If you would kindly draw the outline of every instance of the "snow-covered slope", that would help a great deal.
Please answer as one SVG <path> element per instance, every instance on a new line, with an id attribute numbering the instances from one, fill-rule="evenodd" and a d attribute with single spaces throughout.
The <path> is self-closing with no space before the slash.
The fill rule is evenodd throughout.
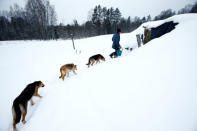
<path id="1" fill-rule="evenodd" d="M 159 38 L 153 40 L 140 48 L 136 48 L 136 34 L 144 32 L 142 26 L 132 33 L 125 34 L 121 34 L 121 43 L 124 47 L 129 46 L 135 48 L 132 52 L 123 51 L 123 56 L 116 59 L 110 59 L 108 55 L 113 51 L 111 48 L 111 39 L 112 35 L 108 35 L 77 40 L 75 42 L 78 54 L 72 48 L 72 42 L 68 40 L 50 41 L 14 41 L 0 42 L 0 70 L 1 90 L 0 101 L 1 105 L 0 110 L 0 131 L 12 131 L 12 118 L 11 109 L 12 103 L 16 96 L 24 89 L 27 84 L 37 80 L 42 80 L 46 86 L 38 91 L 44 97 L 41 99 L 34 97 L 35 106 L 28 105 L 27 122 L 24 126 L 22 123 L 17 124 L 17 128 L 21 131 L 56 131 L 60 130 L 71 131 L 129 131 L 133 130 L 138 131 L 192 131 L 197 130 L 197 69 L 197 55 L 196 32 L 197 14 L 186 14 L 172 17 L 162 21 L 144 23 L 145 26 L 153 27 L 168 21 L 172 20 L 179 23 L 173 31 Z M 72 62 L 78 65 L 77 75 L 71 73 L 69 78 L 64 81 L 58 79 L 61 65 Z M 86 64 L 90 56 L 98 53 L 102 54 L 108 60 L 87 69 Z"/>

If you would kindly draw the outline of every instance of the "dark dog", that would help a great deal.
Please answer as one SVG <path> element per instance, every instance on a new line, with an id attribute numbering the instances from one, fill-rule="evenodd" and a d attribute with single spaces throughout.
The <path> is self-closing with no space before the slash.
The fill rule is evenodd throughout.
<path id="1" fill-rule="evenodd" d="M 95 62 L 96 60 L 96 65 L 99 61 L 100 63 L 100 60 L 105 61 L 105 59 L 101 54 L 97 54 L 97 55 L 92 56 L 89 58 L 89 62 L 85 65 L 88 65 L 89 68 L 90 64 L 93 65 Z"/>
<path id="2" fill-rule="evenodd" d="M 128 47 L 124 49 L 127 49 L 125 50 L 132 51 L 132 48 Z"/>
<path id="3" fill-rule="evenodd" d="M 116 52 L 112 52 L 109 56 L 112 58 L 116 58 L 117 56 Z"/>
<path id="4" fill-rule="evenodd" d="M 116 52 L 117 51 L 113 52 L 109 55 L 111 58 L 114 58 L 118 57 Z M 132 48 L 128 47 L 124 49 L 127 49 L 125 50 L 132 51 Z"/>
<path id="5" fill-rule="evenodd" d="M 43 97 L 38 94 L 38 90 L 40 87 L 44 87 L 44 84 L 40 81 L 36 81 L 32 83 L 26 86 L 26 87 L 16 99 L 14 100 L 12 108 L 13 120 L 13 127 L 14 131 L 16 131 L 16 124 L 20 122 L 21 116 L 22 114 L 22 122 L 24 123 L 26 122 L 25 119 L 27 112 L 27 107 L 29 99 L 32 105 L 34 104 L 34 103 L 32 99 L 33 96 L 37 96 L 41 98 Z"/>

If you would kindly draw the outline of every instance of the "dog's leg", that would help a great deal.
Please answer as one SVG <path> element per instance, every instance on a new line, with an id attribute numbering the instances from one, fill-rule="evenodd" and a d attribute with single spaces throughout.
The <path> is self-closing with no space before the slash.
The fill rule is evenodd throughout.
<path id="1" fill-rule="evenodd" d="M 88 65 L 89 68 L 90 62 L 90 58 L 88 62 L 86 65 Z"/>
<path id="2" fill-rule="evenodd" d="M 77 74 L 73 69 L 73 73 L 76 75 Z"/>
<path id="3" fill-rule="evenodd" d="M 39 96 L 37 97 L 42 98 L 42 96 L 37 93 L 35 96 Z"/>
<path id="4" fill-rule="evenodd" d="M 65 71 L 63 69 L 61 72 L 61 77 L 63 81 L 65 76 Z"/>
<path id="5" fill-rule="evenodd" d="M 16 113 L 14 109 L 14 107 L 12 107 L 13 120 L 13 131 L 16 131 Z"/>
<path id="6" fill-rule="evenodd" d="M 25 109 L 23 113 L 22 111 L 22 121 L 25 125 L 26 121 L 25 118 L 27 113 L 27 109 L 28 103 L 27 101 L 24 105 L 24 109 Z"/>
<path id="7" fill-rule="evenodd" d="M 32 99 L 33 98 L 30 99 L 31 105 L 34 105 L 35 104 Z"/>
<path id="8" fill-rule="evenodd" d="M 60 69 L 61 76 L 60 74 L 59 79 L 62 78 L 63 74 L 62 75 L 62 70 Z"/>
<path id="9" fill-rule="evenodd" d="M 34 96 L 37 96 L 41 98 L 43 97 L 38 94 L 38 88 L 40 87 L 36 87 L 35 90 Z"/>
<path id="10" fill-rule="evenodd" d="M 26 122 L 25 118 L 27 113 L 28 112 L 24 112 L 22 115 L 22 121 L 24 125 Z"/>
<path id="11" fill-rule="evenodd" d="M 16 125 L 13 126 L 13 131 L 18 131 L 16 129 Z"/>
<path id="12" fill-rule="evenodd" d="M 38 92 L 33 96 L 39 96 L 37 97 L 42 98 L 42 96 L 38 94 Z"/>
<path id="13" fill-rule="evenodd" d="M 62 78 L 63 74 L 62 76 L 62 72 L 61 75 L 60 74 L 59 79 Z"/>
<path id="14" fill-rule="evenodd" d="M 99 60 L 96 60 L 96 64 L 97 64 Z"/>
<path id="15" fill-rule="evenodd" d="M 92 67 L 95 62 L 95 60 L 93 60 L 91 66 L 92 64 Z"/>
<path id="16" fill-rule="evenodd" d="M 20 109 L 22 113 L 22 121 L 25 125 L 26 122 L 25 119 L 27 112 L 27 104 L 26 102 L 25 107 L 21 104 L 19 104 Z"/>
<path id="17" fill-rule="evenodd" d="M 67 74 L 63 74 L 62 79 L 64 82 L 65 75 Z"/>
<path id="18" fill-rule="evenodd" d="M 13 131 L 16 131 L 16 118 L 17 117 L 13 118 Z"/>
<path id="19" fill-rule="evenodd" d="M 69 77 L 69 72 L 67 72 L 67 77 Z"/>

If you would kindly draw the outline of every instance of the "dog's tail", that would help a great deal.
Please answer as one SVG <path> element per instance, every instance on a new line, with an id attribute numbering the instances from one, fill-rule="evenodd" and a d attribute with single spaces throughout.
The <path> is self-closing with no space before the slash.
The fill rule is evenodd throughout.
<path id="1" fill-rule="evenodd" d="M 15 125 L 16 124 L 19 123 L 21 118 L 21 111 L 19 106 L 19 102 L 18 104 L 15 100 L 12 107 L 13 120 L 15 121 L 13 121 Z"/>
<path id="2" fill-rule="evenodd" d="M 62 76 L 62 73 L 59 77 L 59 80 Z"/>
<path id="3" fill-rule="evenodd" d="M 102 55 L 101 59 L 104 61 L 105 61 L 105 59 Z"/>
<path id="4" fill-rule="evenodd" d="M 62 69 L 60 69 L 61 76 L 60 74 L 59 79 L 62 78 Z"/>

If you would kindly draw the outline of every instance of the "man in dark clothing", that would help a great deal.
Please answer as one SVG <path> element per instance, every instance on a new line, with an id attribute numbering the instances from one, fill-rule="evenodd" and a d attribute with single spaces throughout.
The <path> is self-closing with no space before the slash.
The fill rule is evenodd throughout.
<path id="1" fill-rule="evenodd" d="M 117 29 L 117 32 L 113 35 L 112 40 L 113 41 L 112 48 L 116 50 L 116 51 L 120 49 L 121 47 L 119 43 L 120 41 L 120 37 L 121 29 Z"/>
<path id="2" fill-rule="evenodd" d="M 117 32 L 113 35 L 112 40 L 113 41 L 112 48 L 115 49 L 115 50 L 116 51 L 110 55 L 111 59 L 113 57 L 111 55 L 113 54 L 115 58 L 116 56 L 117 58 L 117 51 L 121 49 L 120 42 L 119 44 L 120 40 L 120 37 L 121 29 L 117 29 Z"/>

